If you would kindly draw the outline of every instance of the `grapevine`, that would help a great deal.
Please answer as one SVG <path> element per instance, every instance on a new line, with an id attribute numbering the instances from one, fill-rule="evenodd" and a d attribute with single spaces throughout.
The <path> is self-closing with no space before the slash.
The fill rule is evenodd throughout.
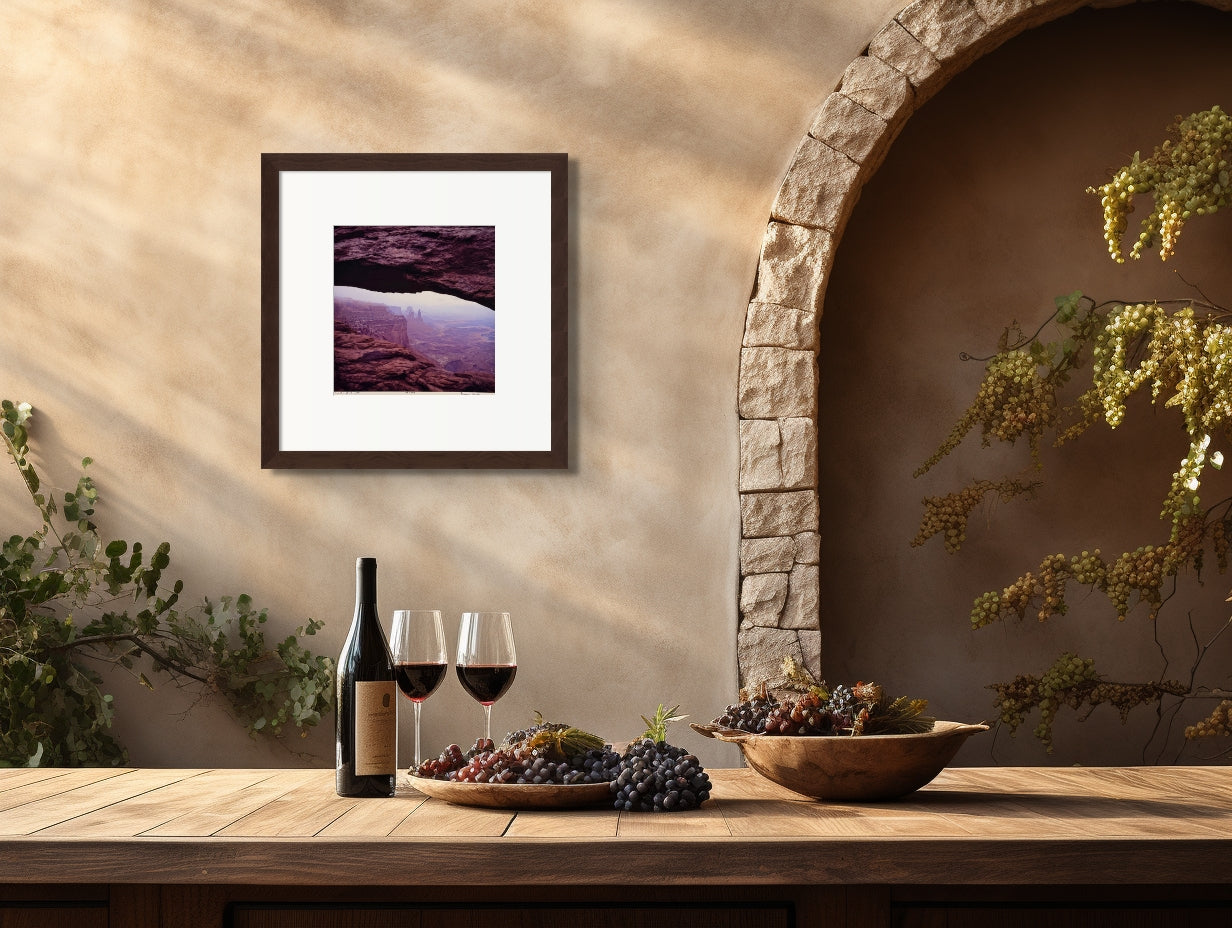
<path id="1" fill-rule="evenodd" d="M 1046 440 L 1059 447 L 1102 422 L 1113 430 L 1123 423 L 1130 397 L 1148 393 L 1151 403 L 1176 410 L 1189 446 L 1163 492 L 1159 516 L 1169 527 L 1162 538 L 1109 557 L 1096 548 L 1073 554 L 1053 553 L 1002 588 L 976 596 L 969 615 L 972 628 L 1033 616 L 1041 622 L 1067 614 L 1074 591 L 1102 593 L 1119 621 L 1141 608 L 1154 623 L 1184 575 L 1199 579 L 1209 553 L 1218 572 L 1227 571 L 1232 540 L 1232 497 L 1206 506 L 1201 493 L 1208 468 L 1220 469 L 1232 434 L 1232 312 L 1206 299 L 1098 300 L 1076 291 L 1055 299 L 1055 310 L 1031 336 L 1010 322 L 994 354 L 988 357 L 976 396 L 935 451 L 915 471 L 917 478 L 928 472 L 978 429 L 983 445 L 1026 439 L 1035 471 L 1042 470 L 1040 450 Z M 1161 260 L 1173 255 L 1183 224 L 1194 215 L 1208 215 L 1229 204 L 1232 117 L 1215 107 L 1175 120 L 1168 137 L 1147 159 L 1136 156 L 1102 185 L 1087 190 L 1100 196 L 1110 257 L 1123 263 L 1121 243 L 1135 194 L 1153 194 L 1154 206 L 1128 256 L 1135 259 L 1158 243 Z M 1039 714 L 1036 736 L 1051 753 L 1053 724 L 1061 706 L 1084 710 L 1083 719 L 1098 705 L 1113 705 L 1123 720 L 1134 706 L 1153 704 L 1162 719 L 1166 700 L 1173 717 L 1185 700 L 1213 698 L 1190 679 L 1115 684 L 1096 673 L 1093 661 L 1068 652 L 1039 676 L 1025 674 L 992 686 L 1001 720 L 1013 733 L 1032 711 Z M 955 492 L 927 497 L 914 547 L 940 535 L 947 553 L 956 554 L 966 540 L 969 516 L 985 499 L 1031 497 L 1041 481 L 1022 476 L 975 480 Z M 1232 701 L 1224 701 L 1204 720 L 1184 730 L 1188 740 L 1228 735 Z M 1090 368 L 1090 382 L 1075 399 L 1067 400 L 1061 389 L 1076 373 Z M 1197 649 L 1196 669 L 1213 641 Z"/>
<path id="2" fill-rule="evenodd" d="M 1087 192 L 1099 195 L 1103 209 L 1104 233 L 1112 260 L 1124 263 L 1121 240 L 1128 227 L 1128 214 L 1132 211 L 1135 194 L 1154 194 L 1154 208 L 1141 224 L 1141 231 L 1130 251 L 1130 259 L 1139 259 L 1144 250 L 1151 248 L 1158 235 L 1161 260 L 1166 260 L 1174 251 L 1184 223 L 1193 216 L 1213 213 L 1229 203 L 1229 148 L 1232 144 L 1232 120 L 1219 106 L 1176 119 L 1170 130 L 1170 137 L 1157 146 L 1149 158 L 1143 159 L 1136 152 L 1130 164 L 1121 168 L 1103 185 L 1087 188 Z"/>

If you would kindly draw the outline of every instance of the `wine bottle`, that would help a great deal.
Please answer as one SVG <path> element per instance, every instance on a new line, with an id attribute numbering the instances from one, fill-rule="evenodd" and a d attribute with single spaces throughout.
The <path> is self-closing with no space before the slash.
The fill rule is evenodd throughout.
<path id="1" fill-rule="evenodd" d="M 380 621 L 376 603 L 376 559 L 361 556 L 356 563 L 356 603 L 353 621 L 337 665 L 336 690 L 336 790 L 339 795 L 350 797 L 386 797 L 393 796 L 396 772 L 396 683 L 389 645 Z"/>

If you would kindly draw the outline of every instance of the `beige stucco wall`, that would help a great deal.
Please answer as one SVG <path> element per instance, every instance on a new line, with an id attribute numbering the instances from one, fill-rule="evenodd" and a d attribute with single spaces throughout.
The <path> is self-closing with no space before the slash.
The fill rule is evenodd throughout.
<path id="1" fill-rule="evenodd" d="M 535 708 L 621 739 L 662 699 L 708 720 L 734 695 L 738 541 L 736 375 L 745 313 L 768 209 L 801 133 L 848 63 L 902 3 L 830 0 L 799 3 L 489 2 L 145 2 L 17 0 L 0 9 L 0 172 L 0 394 L 36 406 L 38 459 L 50 477 L 70 483 L 76 459 L 95 457 L 103 528 L 119 537 L 172 542 L 172 564 L 194 597 L 246 591 L 272 610 L 272 634 L 284 634 L 309 615 L 327 620 L 318 646 L 336 652 L 352 615 L 354 556 L 380 559 L 380 607 L 440 607 L 452 631 L 463 608 L 507 608 L 516 616 L 521 668 L 514 690 L 494 710 L 494 729 L 524 723 Z M 568 473 L 285 473 L 259 470 L 259 156 L 262 151 L 568 151 L 571 160 L 572 470 Z M 251 741 L 226 716 L 163 687 L 154 695 L 117 679 L 117 727 L 137 764 L 286 764 L 286 752 Z M 425 708 L 425 746 L 474 738 L 482 716 L 452 680 Z M 0 523 L 6 532 L 32 528 L 15 471 L 0 471 Z M 331 763 L 330 726 L 300 744 L 311 763 Z M 733 758 L 684 729 L 678 734 L 712 763 Z"/>

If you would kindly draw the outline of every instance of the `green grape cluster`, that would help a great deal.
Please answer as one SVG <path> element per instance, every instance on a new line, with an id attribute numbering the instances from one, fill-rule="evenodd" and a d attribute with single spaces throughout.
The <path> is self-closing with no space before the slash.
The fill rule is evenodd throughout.
<path id="1" fill-rule="evenodd" d="M 1188 692 L 1187 685 L 1178 681 L 1163 681 L 1135 684 L 1105 681 L 1096 673 L 1094 661 L 1066 651 L 1041 676 L 1021 675 L 1006 683 L 995 684 L 990 687 L 997 693 L 995 700 L 1001 722 L 1009 728 L 1012 734 L 1025 722 L 1027 714 L 1034 709 L 1039 710 L 1039 721 L 1033 732 L 1051 754 L 1053 747 L 1053 729 L 1059 709 L 1064 706 L 1079 711 L 1085 707 L 1088 713 L 1101 704 L 1108 704 L 1117 709 L 1122 721 L 1126 721 L 1129 712 L 1134 706 L 1156 703 L 1166 695 L 1182 696 Z"/>
<path id="2" fill-rule="evenodd" d="M 1111 258 L 1119 263 L 1125 262 L 1120 239 L 1128 227 L 1128 214 L 1132 211 L 1135 194 L 1153 193 L 1155 207 L 1141 223 L 1141 230 L 1130 251 L 1130 257 L 1135 260 L 1159 238 L 1160 256 L 1164 261 L 1173 253 L 1184 223 L 1193 216 L 1213 213 L 1229 203 L 1229 148 L 1232 144 L 1232 120 L 1219 106 L 1175 120 L 1169 135 L 1146 160 L 1136 153 L 1130 164 L 1119 169 L 1107 183 L 1086 190 L 1100 196 L 1104 219 L 1103 232 Z"/>
<path id="3" fill-rule="evenodd" d="M 1232 700 L 1223 700 L 1207 718 L 1191 726 L 1187 726 L 1184 732 L 1185 738 L 1191 740 L 1197 739 L 1232 735 Z"/>
<path id="4" fill-rule="evenodd" d="M 1039 621 L 1043 622 L 1055 615 L 1064 615 L 1068 610 L 1065 594 L 1069 581 L 1073 580 L 1084 586 L 1103 589 L 1108 568 L 1098 549 L 1067 557 L 1062 554 L 1048 555 L 1041 562 L 1037 572 L 1026 572 L 999 593 L 993 591 L 982 594 L 974 601 L 970 617 L 973 628 L 979 628 L 998 620 L 1010 617 L 1025 619 L 1028 610 L 1035 606 Z"/>
<path id="5" fill-rule="evenodd" d="M 1118 620 L 1124 620 L 1131 606 L 1130 595 L 1137 594 L 1136 602 L 1149 604 L 1148 619 L 1155 620 L 1163 601 L 1163 588 L 1166 580 L 1173 577 L 1188 566 L 1199 572 L 1202 566 L 1207 530 L 1217 523 L 1208 523 L 1203 517 L 1190 517 L 1179 525 L 1175 537 L 1166 544 L 1141 546 L 1123 554 L 1108 566 L 1104 589 L 1116 612 Z"/>
<path id="6" fill-rule="evenodd" d="M 1082 401 L 1099 404 L 1104 419 L 1111 428 L 1116 428 L 1124 419 L 1126 399 L 1158 372 L 1159 364 L 1154 354 L 1146 356 L 1136 368 L 1130 369 L 1127 365 L 1129 358 L 1137 354 L 1138 343 L 1145 334 L 1157 328 L 1157 323 L 1167 315 L 1158 304 L 1138 304 L 1112 307 L 1106 317 L 1106 323 L 1096 337 L 1092 350 L 1092 388 L 1084 396 Z"/>
<path id="7" fill-rule="evenodd" d="M 993 684 L 990 688 L 996 692 L 995 702 L 1001 722 L 1007 726 L 1012 734 L 1025 722 L 1027 713 L 1034 709 L 1039 709 L 1040 720 L 1034 731 L 1035 736 L 1044 744 L 1047 751 L 1052 753 L 1052 728 L 1057 712 L 1061 705 L 1075 702 L 1074 689 L 1081 687 L 1087 688 L 1097 680 L 1093 660 L 1083 658 L 1071 652 L 1065 652 L 1042 676 L 1020 675 L 1006 683 Z"/>
<path id="8" fill-rule="evenodd" d="M 984 445 L 990 445 L 993 438 L 1011 444 L 1024 435 L 1028 438 L 1033 459 L 1037 461 L 1041 438 L 1046 430 L 1056 422 L 1057 402 L 1054 383 L 1040 375 L 1037 363 L 1026 350 L 1015 349 L 1001 352 L 989 359 L 975 399 L 953 428 L 941 446 L 915 472 L 915 477 L 925 473 L 959 445 L 965 436 L 979 425 Z"/>
<path id="9" fill-rule="evenodd" d="M 1108 312 L 1107 323 L 1096 337 L 1092 351 L 1092 385 L 1078 400 L 1087 420 L 1097 413 L 1114 429 L 1123 421 L 1128 397 L 1145 384 L 1151 384 L 1152 403 L 1169 391 L 1165 406 L 1180 408 L 1190 443 L 1165 496 L 1160 517 L 1171 521 L 1174 539 L 1184 522 L 1201 510 L 1200 484 L 1207 465 L 1220 466 L 1223 453 L 1211 450 L 1212 435 L 1228 436 L 1232 422 L 1232 329 L 1222 323 L 1217 313 L 1198 317 L 1192 304 L 1170 313 L 1157 303 L 1117 306 Z"/>
<path id="10" fill-rule="evenodd" d="M 1103 592 L 1114 606 L 1118 620 L 1124 620 L 1133 606 L 1140 603 L 1149 604 L 1149 618 L 1154 621 L 1163 602 L 1165 582 L 1187 568 L 1201 572 L 1208 533 L 1216 541 L 1214 546 L 1221 573 L 1226 569 L 1232 522 L 1194 515 L 1181 523 L 1173 539 L 1161 545 L 1145 545 L 1124 553 L 1110 562 L 1104 560 L 1100 549 L 1086 550 L 1067 558 L 1062 554 L 1045 556 L 1036 571 L 1026 572 L 1002 590 L 983 593 L 974 600 L 970 616 L 972 627 L 980 628 L 999 620 L 1015 617 L 1022 620 L 1033 607 L 1040 622 L 1068 613 L 1066 594 L 1069 582 Z"/>
<path id="11" fill-rule="evenodd" d="M 1149 619 L 1155 619 L 1162 602 L 1162 589 L 1165 577 L 1164 570 L 1165 551 L 1163 546 L 1145 545 L 1124 553 L 1109 566 L 1106 582 L 1106 594 L 1113 605 L 1119 621 L 1124 621 L 1131 607 L 1131 596 L 1136 593 L 1139 601 L 1150 604 Z"/>
<path id="12" fill-rule="evenodd" d="M 1074 687 L 1097 680 L 1093 659 L 1084 659 L 1071 652 L 1066 652 L 1041 676 L 1038 687 L 1041 696 L 1038 704 L 1040 720 L 1034 731 L 1035 736 L 1042 742 L 1048 752 L 1052 752 L 1052 730 L 1057 712 L 1061 705 L 1070 703 L 1078 698 L 1073 692 Z"/>
<path id="13" fill-rule="evenodd" d="M 928 497 L 923 500 L 925 510 L 918 533 L 910 544 L 916 548 L 935 535 L 942 534 L 946 551 L 952 554 L 958 552 L 966 538 L 966 530 L 971 511 L 990 493 L 996 492 L 1003 502 L 1009 502 L 1017 496 L 1032 493 L 1037 483 L 1008 478 L 1000 481 L 977 480 L 959 491 L 941 496 Z"/>

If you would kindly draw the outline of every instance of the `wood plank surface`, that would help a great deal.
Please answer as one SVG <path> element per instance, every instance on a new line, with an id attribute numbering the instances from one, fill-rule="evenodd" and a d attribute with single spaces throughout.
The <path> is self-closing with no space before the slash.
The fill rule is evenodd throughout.
<path id="1" fill-rule="evenodd" d="M 477 882 L 499 885 L 588 885 L 798 883 L 802 885 L 919 884 L 934 882 L 984 884 L 1188 882 L 1224 885 L 1232 862 L 1232 768 L 954 768 L 923 789 L 894 802 L 862 803 L 816 802 L 774 785 L 748 769 L 711 771 L 713 797 L 698 810 L 682 813 L 619 813 L 609 809 L 511 811 L 453 805 L 406 789 L 392 799 L 356 800 L 336 796 L 332 770 L 55 770 L 0 778 L 0 883 L 121 882 L 396 885 L 409 872 L 428 874 L 439 886 Z"/>
<path id="2" fill-rule="evenodd" d="M 51 771 L 41 779 L 27 779 L 18 786 L 0 793 L 0 813 L 25 804 L 51 797 L 61 796 L 76 788 L 132 773 L 131 769 L 109 768 L 85 768 L 81 769 Z M 30 771 L 37 773 L 42 771 Z"/>
<path id="3" fill-rule="evenodd" d="M 361 800 L 318 832 L 318 837 L 360 837 L 387 836 L 392 832 L 428 798 L 423 795 L 408 793 L 397 798 L 396 804 L 383 800 Z"/>
<path id="4" fill-rule="evenodd" d="M 165 823 L 193 809 L 204 797 L 221 793 L 230 795 L 270 778 L 275 771 L 233 770 L 213 770 L 179 780 L 125 800 L 84 814 L 40 830 L 41 835 L 71 837 L 134 836 Z"/>
<path id="5" fill-rule="evenodd" d="M 511 838 L 543 837 L 560 838 L 578 837 L 615 838 L 618 832 L 619 814 L 614 809 L 598 808 L 551 811 L 529 810 L 519 812 L 504 834 Z"/>
<path id="6" fill-rule="evenodd" d="M 235 837 L 279 837 L 315 835 L 362 800 L 341 797 L 337 795 L 331 770 L 329 778 L 319 776 L 313 777 L 216 832 L 218 836 Z M 392 804 L 401 800 L 390 798 L 383 801 Z"/>
<path id="7" fill-rule="evenodd" d="M 0 835 L 20 835 L 29 834 L 159 788 L 184 778 L 199 775 L 201 770 L 132 770 L 122 775 L 93 780 L 64 792 L 55 792 L 45 797 L 7 810 L 0 818 Z M 58 778 L 47 785 L 54 785 L 62 780 Z M 10 792 L 20 792 L 24 787 Z"/>
<path id="8" fill-rule="evenodd" d="M 208 837 L 235 823 L 245 816 L 303 785 L 317 783 L 320 779 L 320 770 L 287 770 L 279 771 L 263 770 L 256 773 L 269 776 L 246 788 L 229 793 L 207 794 L 200 796 L 195 807 L 141 833 L 144 837 Z"/>
<path id="9" fill-rule="evenodd" d="M 8 790 L 34 781 L 46 781 L 57 776 L 61 776 L 71 772 L 72 768 L 0 768 L 0 791 Z"/>
<path id="10" fill-rule="evenodd" d="M 406 817 L 389 833 L 391 837 L 442 837 L 451 836 L 459 838 L 478 837 L 497 837 L 503 835 L 514 818 L 514 813 L 510 811 L 459 806 L 437 799 L 427 799 L 416 807 L 410 816 Z"/>

